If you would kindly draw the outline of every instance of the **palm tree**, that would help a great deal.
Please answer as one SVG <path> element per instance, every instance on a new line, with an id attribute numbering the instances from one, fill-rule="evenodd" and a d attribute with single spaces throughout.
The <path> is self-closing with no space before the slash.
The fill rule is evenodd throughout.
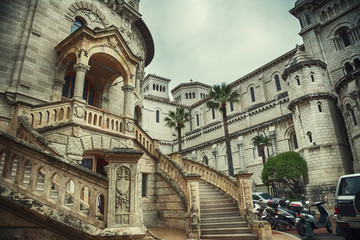
<path id="1" fill-rule="evenodd" d="M 164 119 L 166 123 L 165 127 L 166 126 L 173 128 L 175 127 L 175 131 L 176 129 L 178 133 L 178 140 L 179 148 L 179 152 L 181 152 L 181 129 L 185 127 L 185 123 L 189 121 L 190 121 L 190 113 L 187 111 L 186 111 L 184 107 L 178 107 L 177 106 L 176 111 L 169 111 L 168 115 L 169 116 Z"/>
<path id="2" fill-rule="evenodd" d="M 271 138 L 270 138 L 266 136 L 264 137 L 260 135 L 259 135 L 252 138 L 252 143 L 254 146 L 261 147 L 262 155 L 263 164 L 265 164 L 265 152 L 264 150 L 265 146 L 267 147 L 268 155 L 269 158 L 269 153 L 268 146 L 271 146 Z"/>
<path id="3" fill-rule="evenodd" d="M 228 166 L 228 171 L 230 176 L 234 176 L 233 164 L 231 150 L 230 139 L 229 135 L 227 118 L 226 109 L 227 102 L 231 103 L 238 102 L 239 100 L 240 94 L 236 91 L 232 91 L 232 86 L 230 85 L 226 85 L 226 83 L 222 83 L 221 85 L 215 85 L 213 86 L 211 92 L 210 90 L 209 96 L 211 100 L 206 103 L 207 107 L 208 107 L 212 109 L 217 109 L 222 112 L 224 129 L 226 146 Z"/>

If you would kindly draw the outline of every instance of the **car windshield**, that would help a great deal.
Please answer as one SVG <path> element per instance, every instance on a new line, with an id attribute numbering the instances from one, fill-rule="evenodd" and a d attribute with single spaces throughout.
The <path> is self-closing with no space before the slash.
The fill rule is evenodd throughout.
<path id="1" fill-rule="evenodd" d="M 340 183 L 338 195 L 354 195 L 358 192 L 360 191 L 360 176 L 356 177 L 343 178 Z"/>
<path id="2" fill-rule="evenodd" d="M 264 199 L 270 199 L 273 197 L 267 193 L 260 193 L 262 194 L 258 194 Z"/>

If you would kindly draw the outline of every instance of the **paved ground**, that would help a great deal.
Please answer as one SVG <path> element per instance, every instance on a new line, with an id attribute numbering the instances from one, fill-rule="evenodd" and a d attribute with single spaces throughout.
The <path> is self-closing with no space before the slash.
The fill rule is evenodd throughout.
<path id="1" fill-rule="evenodd" d="M 174 229 L 162 228 L 150 228 L 149 230 L 156 236 L 162 239 L 163 240 L 187 240 L 186 235 L 184 231 Z M 333 232 L 332 234 L 328 233 L 326 229 L 324 228 L 317 229 L 313 231 L 314 236 L 313 239 L 316 240 L 344 240 L 344 238 L 340 236 L 337 235 L 335 231 L 336 227 L 336 225 L 333 219 L 331 218 L 333 228 Z M 307 239 L 305 238 L 301 238 L 297 233 L 295 228 L 292 228 L 291 232 L 290 230 L 289 230 L 285 232 L 276 231 L 272 231 L 273 240 L 294 240 Z"/>

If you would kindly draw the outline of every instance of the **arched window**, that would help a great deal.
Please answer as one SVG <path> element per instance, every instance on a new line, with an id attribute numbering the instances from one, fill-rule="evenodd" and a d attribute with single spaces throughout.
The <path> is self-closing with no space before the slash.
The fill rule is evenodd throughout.
<path id="1" fill-rule="evenodd" d="M 307 132 L 308 138 L 309 138 L 309 142 L 312 143 L 313 141 L 312 137 L 312 133 L 311 132 Z"/>
<path id="2" fill-rule="evenodd" d="M 70 34 L 72 33 L 82 26 L 86 25 L 85 24 L 85 22 L 81 19 L 80 18 L 76 17 L 73 25 L 71 28 Z"/>
<path id="3" fill-rule="evenodd" d="M 160 121 L 160 111 L 158 110 L 156 110 L 156 123 L 159 123 Z"/>
<path id="4" fill-rule="evenodd" d="M 291 132 L 290 138 L 293 148 L 293 149 L 297 149 L 298 148 L 298 144 L 296 134 L 294 131 L 292 134 Z"/>
<path id="5" fill-rule="evenodd" d="M 311 23 L 311 19 L 309 14 L 305 14 L 305 17 L 308 25 L 312 24 Z"/>
<path id="6" fill-rule="evenodd" d="M 192 97 L 195 98 L 195 92 L 192 92 Z"/>
<path id="7" fill-rule="evenodd" d="M 203 158 L 203 164 L 208 165 L 209 165 L 208 158 L 209 157 L 205 156 Z"/>
<path id="8" fill-rule="evenodd" d="M 347 32 L 347 28 L 342 28 L 339 32 L 339 36 L 341 39 L 343 43 L 344 47 L 346 47 L 350 45 L 351 44 L 349 36 Z"/>
<path id="9" fill-rule="evenodd" d="M 157 89 L 156 88 L 156 85 L 154 83 L 153 85 L 153 90 Z"/>
<path id="10" fill-rule="evenodd" d="M 199 114 L 196 114 L 196 123 L 198 127 L 199 125 Z"/>
<path id="11" fill-rule="evenodd" d="M 314 74 L 312 71 L 310 74 L 312 82 L 314 82 L 315 81 Z"/>
<path id="12" fill-rule="evenodd" d="M 324 11 L 321 12 L 321 17 L 323 21 L 327 19 L 328 17 L 326 12 Z"/>
<path id="13" fill-rule="evenodd" d="M 356 116 L 355 115 L 354 111 L 348 103 L 347 108 L 347 109 L 352 120 L 354 126 L 358 125 L 357 124 Z"/>
<path id="14" fill-rule="evenodd" d="M 300 80 L 299 76 L 296 76 L 295 78 L 297 82 L 297 83 L 300 87 Z"/>
<path id="15" fill-rule="evenodd" d="M 345 65 L 345 69 L 346 73 L 351 73 L 353 70 L 353 66 L 348 62 L 346 62 Z"/>
<path id="16" fill-rule="evenodd" d="M 251 97 L 252 102 L 255 102 L 255 97 L 254 88 L 252 87 L 250 87 L 250 91 Z"/>
<path id="17" fill-rule="evenodd" d="M 355 58 L 357 59 L 354 59 L 354 63 L 355 69 L 359 69 L 360 67 L 360 62 L 359 58 Z"/>
<path id="18" fill-rule="evenodd" d="M 186 93 L 185 96 L 186 99 L 188 99 L 188 93 Z"/>
<path id="19" fill-rule="evenodd" d="M 319 112 L 322 112 L 322 104 L 323 103 L 319 102 L 317 104 Z"/>
<path id="20" fill-rule="evenodd" d="M 159 91 L 159 85 L 156 85 L 156 91 Z"/>
<path id="21" fill-rule="evenodd" d="M 277 91 L 281 91 L 281 86 L 279 76 L 276 74 L 274 78 L 275 78 L 275 82 Z"/>
<path id="22" fill-rule="evenodd" d="M 96 92 L 94 86 L 89 81 L 85 79 L 83 91 L 83 98 L 89 105 L 96 106 Z"/>
<path id="23" fill-rule="evenodd" d="M 216 109 L 212 108 L 212 119 L 215 119 L 215 110 Z"/>
<path id="24" fill-rule="evenodd" d="M 336 13 L 340 12 L 340 8 L 338 4 L 336 2 L 333 7 L 335 12 Z"/>
<path id="25" fill-rule="evenodd" d="M 76 75 L 75 73 L 70 73 L 72 74 L 67 75 L 64 80 L 65 80 L 65 84 L 63 85 L 62 94 L 63 97 L 70 98 L 70 100 L 73 96 L 74 92 L 75 81 Z"/>
<path id="26" fill-rule="evenodd" d="M 327 10 L 329 17 L 332 17 L 334 14 L 333 9 L 330 7 L 329 6 Z"/>
<path id="27" fill-rule="evenodd" d="M 230 111 L 233 112 L 234 111 L 234 107 L 233 102 L 230 102 Z"/>

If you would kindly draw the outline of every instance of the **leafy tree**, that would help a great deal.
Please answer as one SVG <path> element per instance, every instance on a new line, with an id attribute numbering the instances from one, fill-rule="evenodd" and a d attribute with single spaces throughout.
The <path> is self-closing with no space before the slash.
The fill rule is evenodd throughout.
<path id="1" fill-rule="evenodd" d="M 239 100 L 240 94 L 236 91 L 232 91 L 232 86 L 230 85 L 226 85 L 226 83 L 222 83 L 221 85 L 214 85 L 211 90 L 209 94 L 210 100 L 206 103 L 207 107 L 211 108 L 212 109 L 217 109 L 222 112 L 224 129 L 226 146 L 227 154 L 228 167 L 228 171 L 230 176 L 234 176 L 233 164 L 231 150 L 230 139 L 229 135 L 227 117 L 226 108 L 227 102 L 231 103 L 238 102 Z"/>
<path id="2" fill-rule="evenodd" d="M 168 115 L 169 116 L 164 119 L 166 123 L 167 124 L 164 126 L 168 126 L 170 128 L 175 128 L 176 131 L 177 129 L 178 135 L 178 141 L 179 147 L 179 151 L 180 153 L 182 149 L 181 146 L 181 129 L 185 127 L 185 123 L 190 121 L 190 113 L 187 111 L 186 111 L 184 107 L 178 107 L 177 106 L 176 111 L 169 111 Z"/>
<path id="3" fill-rule="evenodd" d="M 263 183 L 268 186 L 273 182 L 283 183 L 288 186 L 295 195 L 300 193 L 300 185 L 302 177 L 307 174 L 307 164 L 300 154 L 292 151 L 288 151 L 290 152 L 285 152 L 269 158 L 265 164 L 261 175 Z"/>
<path id="4" fill-rule="evenodd" d="M 259 135 L 252 138 L 252 144 L 258 148 L 261 147 L 262 149 L 262 156 L 263 164 L 265 164 L 265 155 L 264 148 L 272 145 L 271 142 L 271 138 L 270 138 L 266 136 L 264 137 Z M 268 152 L 268 158 L 269 156 L 269 150 Z"/>

